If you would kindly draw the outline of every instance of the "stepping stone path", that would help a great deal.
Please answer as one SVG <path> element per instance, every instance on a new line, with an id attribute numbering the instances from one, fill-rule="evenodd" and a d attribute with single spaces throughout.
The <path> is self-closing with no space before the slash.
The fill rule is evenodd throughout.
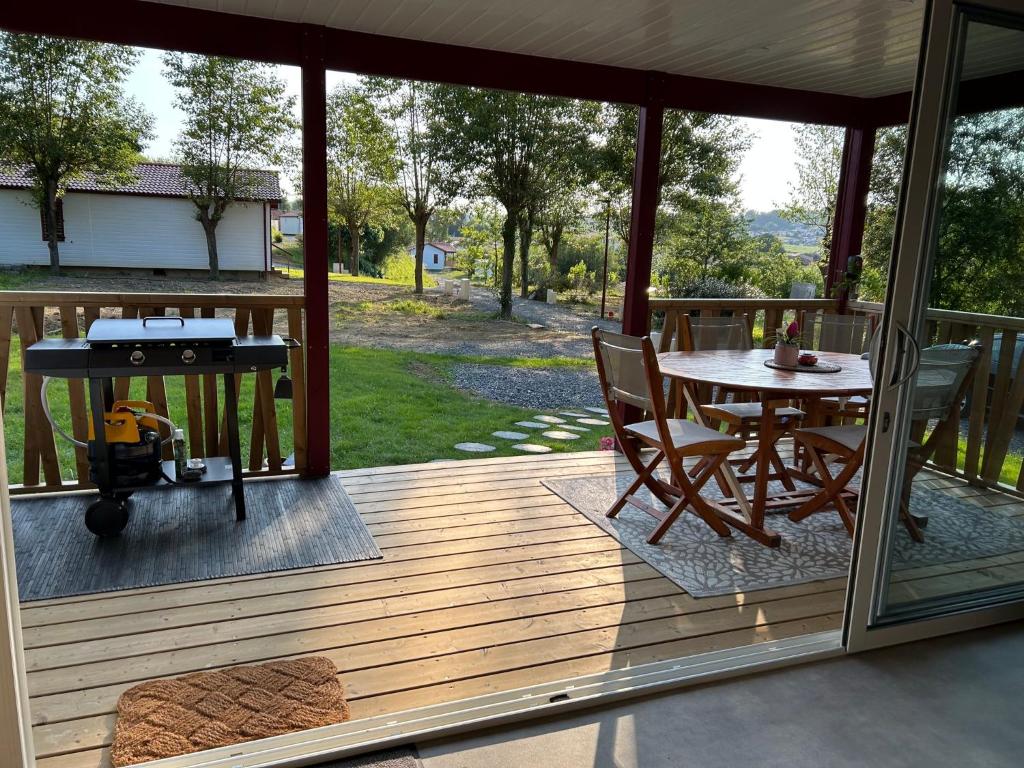
<path id="1" fill-rule="evenodd" d="M 573 412 L 560 412 L 559 415 L 568 417 L 573 418 L 584 418 L 589 415 L 585 413 Z"/>
<path id="2" fill-rule="evenodd" d="M 536 421 L 540 422 L 544 422 L 548 424 L 564 424 L 565 420 L 558 417 L 545 415 L 537 415 L 532 418 Z"/>
<path id="3" fill-rule="evenodd" d="M 567 424 L 562 427 L 564 429 L 571 430 L 577 432 L 587 432 L 591 431 L 590 428 L 578 425 L 573 425 Z"/>
<path id="4" fill-rule="evenodd" d="M 526 439 L 530 436 L 526 433 L 510 431 L 494 431 L 492 436 L 508 440 L 522 440 Z"/>
<path id="5" fill-rule="evenodd" d="M 542 422 L 532 421 L 521 421 L 514 424 L 517 426 L 528 428 L 538 429 L 547 429 L 550 425 L 546 423 Z"/>
<path id="6" fill-rule="evenodd" d="M 562 430 L 552 430 L 541 433 L 546 437 L 557 440 L 574 440 L 579 439 L 580 435 L 576 433 Z"/>
<path id="7" fill-rule="evenodd" d="M 598 407 L 585 407 L 585 410 L 589 411 L 589 412 L 601 415 L 607 416 L 608 412 L 606 408 Z"/>
<path id="8" fill-rule="evenodd" d="M 606 420 L 597 419 L 591 418 L 581 418 L 577 419 L 578 423 L 583 424 L 595 426 L 605 426 L 610 423 Z"/>
<path id="9" fill-rule="evenodd" d="M 524 444 L 516 444 L 512 446 L 512 448 L 523 452 L 537 454 L 549 453 L 552 452 L 552 447 L 536 444 L 522 443 Z"/>
<path id="10" fill-rule="evenodd" d="M 481 443 L 471 442 L 462 442 L 464 443 L 459 443 L 454 446 L 457 450 L 474 453 L 479 453 L 490 452 L 496 450 L 495 446 Z"/>

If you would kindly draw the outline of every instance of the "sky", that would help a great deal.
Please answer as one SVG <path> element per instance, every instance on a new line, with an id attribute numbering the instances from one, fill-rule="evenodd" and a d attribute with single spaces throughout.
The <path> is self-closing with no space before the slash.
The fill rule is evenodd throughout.
<path id="1" fill-rule="evenodd" d="M 778 207 L 787 200 L 789 185 L 796 179 L 794 147 L 790 123 L 766 120 L 740 119 L 751 136 L 751 145 L 740 164 L 738 175 L 741 202 L 744 208 L 763 211 Z M 147 156 L 155 159 L 170 160 L 173 154 L 173 143 L 183 116 L 173 105 L 173 91 L 163 78 L 160 51 L 141 48 L 142 55 L 126 85 L 126 92 L 137 99 L 154 117 L 154 137 L 145 150 Z M 298 98 L 300 91 L 300 68 L 277 66 L 279 76 L 285 81 L 288 94 Z M 357 76 L 348 73 L 328 72 L 327 81 L 328 90 L 343 82 L 356 82 Z M 282 185 L 289 193 L 291 185 L 288 179 L 282 177 Z"/>

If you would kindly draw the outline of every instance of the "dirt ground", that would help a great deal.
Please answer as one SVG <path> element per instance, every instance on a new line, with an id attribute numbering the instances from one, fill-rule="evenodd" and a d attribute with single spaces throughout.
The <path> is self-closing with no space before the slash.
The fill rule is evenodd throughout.
<path id="1" fill-rule="evenodd" d="M 401 300 L 415 298 L 410 286 L 332 281 L 329 285 L 332 324 L 331 341 L 344 345 L 452 354 L 512 357 L 575 357 L 588 353 L 578 334 L 546 329 L 531 329 L 526 323 L 501 321 L 495 318 L 486 296 L 474 303 L 455 301 L 436 290 L 429 290 L 419 298 L 428 308 L 402 307 Z M 264 279 L 211 281 L 207 279 L 184 277 L 147 277 L 83 274 L 54 277 L 40 271 L 12 289 L 51 292 L 235 294 L 300 295 L 303 290 L 303 282 L 272 275 Z M 44 328 L 46 334 L 60 334 L 60 317 L 55 307 L 46 313 Z M 120 311 L 112 308 L 102 316 L 117 317 Z M 393 302 L 399 302 L 399 311 L 392 311 Z"/>

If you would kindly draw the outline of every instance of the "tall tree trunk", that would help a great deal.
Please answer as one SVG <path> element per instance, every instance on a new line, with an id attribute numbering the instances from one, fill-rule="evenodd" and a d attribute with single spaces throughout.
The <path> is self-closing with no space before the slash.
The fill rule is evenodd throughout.
<path id="1" fill-rule="evenodd" d="M 43 212 L 47 227 L 47 241 L 50 260 L 51 275 L 60 275 L 59 243 L 57 213 L 57 181 L 49 180 L 45 182 Z"/>
<path id="2" fill-rule="evenodd" d="M 211 280 L 220 280 L 219 264 L 219 260 L 215 230 L 216 230 L 216 223 L 211 220 L 208 215 L 200 213 L 200 221 L 205 233 L 207 243 L 210 277 Z"/>
<path id="3" fill-rule="evenodd" d="M 500 297 L 500 319 L 511 320 L 512 316 L 512 301 L 513 271 L 516 252 L 517 214 L 513 211 L 508 211 L 502 226 L 502 234 L 503 246 Z"/>
<path id="4" fill-rule="evenodd" d="M 520 294 L 522 298 L 527 298 L 529 291 L 529 251 L 532 240 L 533 226 L 533 213 L 527 210 L 520 216 L 519 239 L 520 265 L 520 277 L 521 281 Z"/>
<path id="5" fill-rule="evenodd" d="M 349 226 L 350 242 L 350 274 L 353 276 L 359 276 L 360 235 L 359 226 Z"/>
<path id="6" fill-rule="evenodd" d="M 422 215 L 414 219 L 415 233 L 415 287 L 414 292 L 417 294 L 423 294 L 423 264 L 425 241 L 425 234 L 427 223 L 427 217 Z"/>
<path id="7" fill-rule="evenodd" d="M 343 231 L 342 227 L 339 225 L 337 229 L 337 262 L 339 271 L 344 268 L 345 258 L 344 254 Z"/>
<path id="8" fill-rule="evenodd" d="M 548 254 L 550 270 L 552 276 L 557 275 L 558 269 L 558 262 L 562 229 L 560 225 L 552 226 L 549 239 L 550 245 Z"/>

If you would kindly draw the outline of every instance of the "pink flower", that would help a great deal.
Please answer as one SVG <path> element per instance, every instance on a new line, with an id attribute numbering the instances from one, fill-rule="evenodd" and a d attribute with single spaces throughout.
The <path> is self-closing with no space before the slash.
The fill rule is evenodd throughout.
<path id="1" fill-rule="evenodd" d="M 796 321 L 792 321 L 788 326 L 786 330 L 786 334 L 789 339 L 794 339 L 798 337 L 800 331 L 798 323 Z"/>
<path id="2" fill-rule="evenodd" d="M 600 450 L 606 451 L 610 451 L 615 449 L 615 442 L 614 438 L 609 436 L 605 436 L 600 438 Z"/>

